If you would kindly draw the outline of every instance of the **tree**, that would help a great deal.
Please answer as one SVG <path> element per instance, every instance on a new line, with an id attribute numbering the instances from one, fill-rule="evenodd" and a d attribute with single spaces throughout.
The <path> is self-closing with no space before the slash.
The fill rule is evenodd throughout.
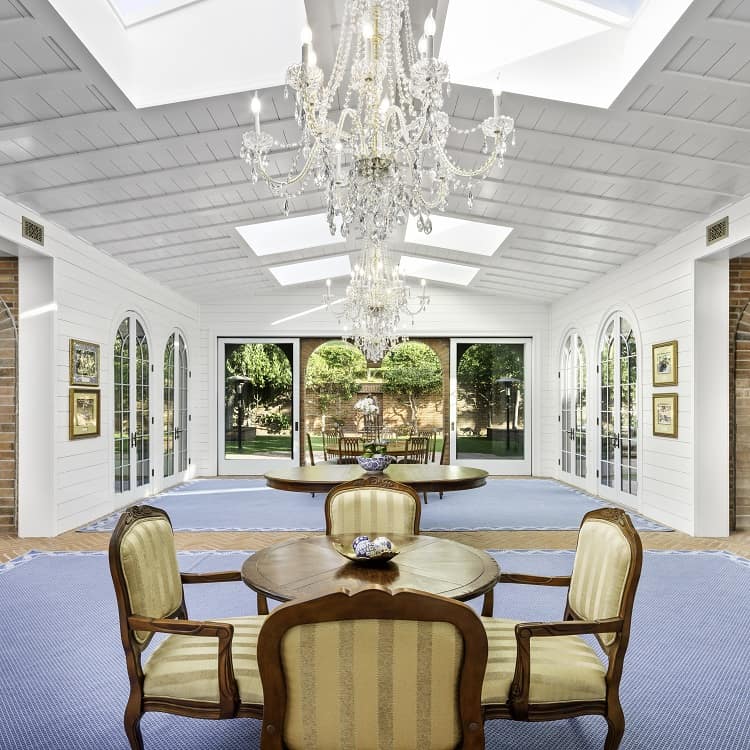
<path id="1" fill-rule="evenodd" d="M 381 373 L 384 391 L 407 400 L 410 412 L 410 423 L 413 430 L 417 428 L 417 400 L 422 397 L 440 393 L 442 386 L 442 370 L 438 356 L 429 346 L 418 342 L 404 342 L 391 349 L 384 357 L 381 366 Z"/>
<path id="2" fill-rule="evenodd" d="M 523 345 L 472 344 L 460 355 L 457 369 L 459 396 L 475 413 L 486 413 L 489 428 L 496 397 L 505 391 L 496 381 L 503 378 L 514 378 L 519 381 L 523 381 Z"/>
<path id="3" fill-rule="evenodd" d="M 366 361 L 364 355 L 356 347 L 343 342 L 329 342 L 318 347 L 309 357 L 305 375 L 305 385 L 306 391 L 314 394 L 317 398 L 325 429 L 325 418 L 334 403 L 352 399 L 358 391 L 360 382 L 366 375 Z"/>
<path id="4" fill-rule="evenodd" d="M 226 360 L 225 366 L 227 403 L 232 402 L 237 410 L 238 427 L 244 422 L 245 410 L 249 409 L 251 423 L 256 409 L 276 406 L 289 400 L 292 386 L 292 373 L 290 361 L 284 351 L 275 344 L 244 344 L 237 347 Z M 238 389 L 237 383 L 243 383 Z"/>

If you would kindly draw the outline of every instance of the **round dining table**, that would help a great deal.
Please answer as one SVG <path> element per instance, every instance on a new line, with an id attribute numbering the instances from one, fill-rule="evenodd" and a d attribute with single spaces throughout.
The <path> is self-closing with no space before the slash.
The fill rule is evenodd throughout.
<path id="1" fill-rule="evenodd" d="M 493 591 L 500 572 L 497 562 L 485 551 L 452 540 L 425 535 L 412 536 L 389 534 L 390 540 L 400 552 L 391 561 L 376 564 L 350 560 L 335 549 L 334 542 L 350 548 L 353 534 L 336 536 L 314 536 L 284 541 L 262 549 L 250 556 L 243 565 L 241 575 L 245 584 L 261 595 L 259 610 L 267 610 L 265 597 L 284 602 L 302 597 L 317 596 L 342 587 L 351 590 L 373 585 L 377 585 L 393 590 L 406 588 L 419 590 L 463 601 L 485 595 L 483 614 L 492 615 Z M 377 532 L 369 532 L 369 536 L 377 536 Z"/>
<path id="2" fill-rule="evenodd" d="M 445 492 L 470 489 L 485 485 L 488 472 L 484 470 L 465 466 L 433 464 L 391 464 L 381 474 L 389 479 L 408 485 L 418 492 Z M 351 481 L 372 474 L 360 468 L 358 464 L 320 464 L 313 466 L 291 467 L 282 468 L 267 472 L 264 476 L 268 487 L 281 490 L 316 493 L 323 493 L 342 483 Z"/>

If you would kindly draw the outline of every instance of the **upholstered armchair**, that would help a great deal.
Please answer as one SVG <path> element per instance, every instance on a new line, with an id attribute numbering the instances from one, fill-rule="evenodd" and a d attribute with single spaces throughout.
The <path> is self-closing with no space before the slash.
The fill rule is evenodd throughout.
<path id="1" fill-rule="evenodd" d="M 624 732 L 625 722 L 619 698 L 619 687 L 630 631 L 632 608 L 642 564 L 642 543 L 627 514 L 621 510 L 607 508 L 586 513 L 580 528 L 572 576 L 548 577 L 503 573 L 498 581 L 506 583 L 568 587 L 567 601 L 561 622 L 524 623 L 492 618 L 483 618 L 488 637 L 489 659 L 482 697 L 485 718 L 527 721 L 556 720 L 587 714 L 605 716 L 609 728 L 603 750 L 617 750 Z M 605 666 L 596 650 L 580 636 L 585 634 L 595 635 L 606 658 Z"/>
<path id="2" fill-rule="evenodd" d="M 413 591 L 390 592 L 371 587 L 353 594 L 341 591 L 318 598 L 284 604 L 269 615 L 258 639 L 258 661 L 265 699 L 260 750 L 364 750 L 378 747 L 427 750 L 479 750 L 485 747 L 480 697 L 487 656 L 487 639 L 480 620 L 470 607 L 453 600 Z"/>
<path id="3" fill-rule="evenodd" d="M 182 584 L 241 581 L 239 572 L 199 573 L 179 573 L 171 523 L 165 511 L 148 506 L 137 506 L 124 511 L 110 539 L 109 559 L 119 611 L 120 629 L 130 684 L 130 694 L 125 711 L 124 726 L 132 750 L 144 750 L 140 722 L 144 711 L 158 711 L 200 718 L 219 719 L 238 717 L 261 717 L 263 698 L 256 660 L 257 637 L 265 618 L 256 616 L 207 621 L 189 620 Z M 167 634 L 145 661 L 141 658 L 156 632 Z"/>
<path id="4" fill-rule="evenodd" d="M 412 488 L 380 476 L 367 476 L 356 480 L 338 485 L 328 493 L 325 504 L 326 535 L 358 534 L 364 532 L 378 532 L 386 535 L 390 533 L 409 535 L 419 534 L 420 515 L 421 511 L 419 496 Z"/>

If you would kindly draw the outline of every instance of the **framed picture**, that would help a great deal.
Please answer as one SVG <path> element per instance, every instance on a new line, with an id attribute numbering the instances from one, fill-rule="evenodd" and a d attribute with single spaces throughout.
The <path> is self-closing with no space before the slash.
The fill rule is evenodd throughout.
<path id="1" fill-rule="evenodd" d="M 653 435 L 675 438 L 678 436 L 678 393 L 668 393 L 666 394 L 652 394 L 653 418 Z"/>
<path id="2" fill-rule="evenodd" d="M 70 339 L 70 385 L 99 386 L 100 345 L 79 340 Z"/>
<path id="3" fill-rule="evenodd" d="M 69 398 L 69 440 L 87 437 L 95 437 L 100 435 L 100 390 L 71 388 Z"/>
<path id="4" fill-rule="evenodd" d="M 653 371 L 652 380 L 654 386 L 673 386 L 678 384 L 678 342 L 675 340 L 658 344 L 652 345 L 652 367 Z"/>

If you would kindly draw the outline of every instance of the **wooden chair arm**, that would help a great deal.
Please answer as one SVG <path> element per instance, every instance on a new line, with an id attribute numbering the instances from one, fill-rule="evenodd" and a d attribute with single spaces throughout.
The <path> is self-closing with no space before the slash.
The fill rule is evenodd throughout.
<path id="1" fill-rule="evenodd" d="M 240 571 L 218 571 L 220 572 L 196 573 L 180 573 L 182 584 L 206 583 L 216 583 L 223 582 L 242 581 Z"/>
<path id="2" fill-rule="evenodd" d="M 515 671 L 510 693 L 511 712 L 514 718 L 521 720 L 528 720 L 529 700 L 531 673 L 530 641 L 532 637 L 546 637 L 621 632 L 624 625 L 622 618 L 607 618 L 593 621 L 577 620 L 550 622 L 525 622 L 516 624 L 515 633 L 517 648 Z"/>
<path id="3" fill-rule="evenodd" d="M 128 625 L 134 630 L 165 633 L 175 635 L 213 637 L 218 638 L 218 677 L 220 718 L 231 718 L 235 716 L 239 702 L 239 692 L 234 674 L 231 648 L 234 629 L 231 624 L 208 621 L 199 621 L 179 619 L 150 618 L 132 615 L 128 619 Z"/>
<path id="4" fill-rule="evenodd" d="M 565 587 L 570 585 L 571 576 L 541 576 L 525 574 L 509 573 L 501 573 L 498 579 L 498 583 L 510 583 L 531 585 L 552 586 Z"/>

